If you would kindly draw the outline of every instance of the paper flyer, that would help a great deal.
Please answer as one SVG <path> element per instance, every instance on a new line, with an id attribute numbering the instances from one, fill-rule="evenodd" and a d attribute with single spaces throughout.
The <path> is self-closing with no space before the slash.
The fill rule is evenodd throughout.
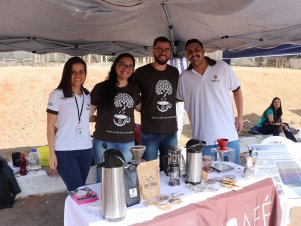
<path id="1" fill-rule="evenodd" d="M 301 168 L 299 160 L 293 157 L 285 144 L 270 144 L 266 145 L 260 144 L 248 145 L 248 147 L 253 153 L 257 153 L 255 175 L 255 177 L 261 178 L 260 177 L 268 176 L 272 178 L 280 196 L 286 195 L 286 197 L 293 198 L 301 197 Z"/>

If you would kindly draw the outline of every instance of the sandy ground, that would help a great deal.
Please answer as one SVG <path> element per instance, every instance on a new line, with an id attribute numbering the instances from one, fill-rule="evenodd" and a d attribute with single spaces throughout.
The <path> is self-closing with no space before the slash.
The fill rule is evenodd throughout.
<path id="1" fill-rule="evenodd" d="M 0 153 L 4 153 L 7 149 L 28 150 L 27 147 L 35 147 L 47 144 L 46 133 L 46 107 L 49 93 L 57 86 L 60 80 L 62 67 L 0 67 L 0 91 L 1 95 L 0 102 L 0 117 L 1 121 L 0 134 Z M 241 82 L 244 100 L 244 119 L 256 123 L 262 113 L 270 103 L 273 97 L 277 96 L 282 99 L 284 121 L 293 123 L 295 127 L 301 127 L 301 102 L 300 98 L 301 82 L 301 70 L 283 69 L 267 68 L 233 67 Z M 104 80 L 109 69 L 109 66 L 93 65 L 88 65 L 88 75 L 85 86 L 91 90 L 97 82 Z M 184 136 L 190 137 L 189 122 L 186 116 L 184 131 Z M 136 121 L 140 121 L 138 113 Z M 91 125 L 92 132 L 94 125 Z"/>
<path id="2" fill-rule="evenodd" d="M 1 121 L 0 132 L 0 154 L 9 159 L 12 151 L 28 151 L 33 147 L 44 145 L 47 143 L 46 134 L 46 107 L 49 93 L 58 85 L 61 77 L 62 66 L 54 67 L 0 67 L 0 91 L 1 95 L 0 102 L 0 117 Z M 234 67 L 233 68 L 240 80 L 244 98 L 244 109 L 245 131 L 250 127 L 249 123 L 255 124 L 264 110 L 268 107 L 273 97 L 277 96 L 281 98 L 283 107 L 283 117 L 284 121 L 291 123 L 293 127 L 301 127 L 301 107 L 300 103 L 301 77 L 301 70 L 266 68 Z M 18 200 L 13 209 L 0 210 L 0 225 L 63 225 L 63 206 L 66 195 L 65 192 L 51 195 L 34 197 Z M 85 87 L 86 86 L 90 91 L 96 83 L 101 81 L 106 77 L 109 67 L 102 65 L 88 65 L 88 74 Z M 183 134 L 181 137 L 179 146 L 184 146 L 191 135 L 190 130 L 189 122 L 186 116 Z M 140 121 L 138 113 L 136 122 Z M 242 137 L 247 133 L 241 133 Z M 92 132 L 94 125 L 91 125 Z"/>
<path id="3" fill-rule="evenodd" d="M 0 154 L 9 153 L 15 150 L 21 151 L 31 149 L 27 147 L 35 147 L 47 144 L 46 133 L 46 107 L 49 93 L 58 85 L 61 77 L 62 66 L 56 67 L 0 67 L 0 90 L 1 94 L 0 103 L 0 117 L 1 121 L 0 134 Z M 301 108 L 300 104 L 301 70 L 283 69 L 267 68 L 233 67 L 241 82 L 244 100 L 244 120 L 256 123 L 261 114 L 269 105 L 273 97 L 277 96 L 282 99 L 284 121 L 293 123 L 295 127 L 301 127 Z M 104 80 L 110 67 L 97 64 L 99 65 L 88 65 L 88 74 L 85 86 L 91 90 L 96 83 Z M 185 142 L 190 135 L 190 128 L 188 119 L 186 118 L 182 140 Z M 140 122 L 139 114 L 136 114 L 137 122 Z M 91 124 L 91 132 L 95 125 Z M 184 147 L 184 142 L 179 144 Z M 247 123 L 245 128 L 248 129 Z"/>

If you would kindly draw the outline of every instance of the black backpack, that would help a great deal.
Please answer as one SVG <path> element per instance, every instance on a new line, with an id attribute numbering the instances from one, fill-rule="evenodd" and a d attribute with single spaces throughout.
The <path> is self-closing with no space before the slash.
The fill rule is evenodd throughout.
<path id="1" fill-rule="evenodd" d="M 13 207 L 14 201 L 17 194 L 21 192 L 21 191 L 13 173 L 13 171 L 8 165 L 6 161 L 6 160 L 1 157 L 0 158 L 0 209 Z"/>

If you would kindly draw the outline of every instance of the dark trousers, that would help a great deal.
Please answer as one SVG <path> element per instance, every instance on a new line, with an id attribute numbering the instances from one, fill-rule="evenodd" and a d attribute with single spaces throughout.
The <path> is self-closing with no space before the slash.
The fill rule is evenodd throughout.
<path id="1" fill-rule="evenodd" d="M 257 130 L 262 134 L 266 135 L 273 134 L 273 136 L 279 136 L 280 132 L 280 126 L 278 125 L 270 125 L 270 124 L 266 126 L 264 124 L 262 127 L 258 127 Z M 284 126 L 284 131 L 286 138 L 287 138 L 295 142 L 297 142 L 297 141 L 292 132 L 291 131 L 291 130 L 287 123 L 282 123 L 286 126 Z"/>
<path id="2" fill-rule="evenodd" d="M 287 123 L 283 123 L 284 125 L 284 131 L 286 138 L 287 138 L 295 142 L 297 142 L 297 141 L 290 128 L 288 124 Z"/>
<path id="3" fill-rule="evenodd" d="M 262 134 L 267 135 L 272 134 L 274 136 L 279 136 L 280 132 L 280 126 L 278 125 L 274 125 L 268 124 L 270 125 L 263 125 L 262 127 L 258 127 L 258 131 Z"/>
<path id="4" fill-rule="evenodd" d="M 69 191 L 75 190 L 76 189 L 81 186 L 84 186 L 89 173 L 92 157 L 92 149 L 85 149 L 85 150 L 63 151 L 57 151 L 55 152 L 57 157 L 58 165 L 58 171 L 68 190 Z"/>

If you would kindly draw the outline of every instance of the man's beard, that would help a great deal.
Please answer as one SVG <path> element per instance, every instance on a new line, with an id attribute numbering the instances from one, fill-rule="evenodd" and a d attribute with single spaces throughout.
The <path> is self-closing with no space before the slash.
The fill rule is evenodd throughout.
<path id="1" fill-rule="evenodd" d="M 168 58 L 164 61 L 160 60 L 157 56 L 154 56 L 155 61 L 159 64 L 162 65 L 164 65 L 168 62 L 169 58 Z"/>

